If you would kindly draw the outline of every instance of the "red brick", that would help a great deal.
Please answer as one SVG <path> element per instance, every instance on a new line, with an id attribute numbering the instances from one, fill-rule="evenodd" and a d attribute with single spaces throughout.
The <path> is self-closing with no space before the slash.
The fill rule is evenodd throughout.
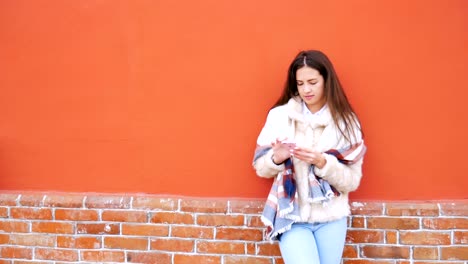
<path id="1" fill-rule="evenodd" d="M 423 226 L 424 228 L 441 230 L 442 229 L 468 229 L 468 218 L 425 218 L 427 219 L 423 219 Z"/>
<path id="2" fill-rule="evenodd" d="M 374 231 L 370 230 L 354 229 L 348 229 L 346 237 L 346 241 L 349 243 L 383 243 L 384 239 L 384 231 Z"/>
<path id="3" fill-rule="evenodd" d="M 178 199 L 169 198 L 147 197 L 144 196 L 140 197 L 133 197 L 132 208 L 137 209 L 161 210 L 166 211 L 173 211 L 177 209 L 178 207 Z"/>
<path id="4" fill-rule="evenodd" d="M 21 208 L 15 207 L 10 209 L 10 214 L 11 218 L 22 219 L 26 219 L 45 220 L 52 220 L 52 213 L 51 209 L 31 208 Z"/>
<path id="5" fill-rule="evenodd" d="M 35 259 L 48 260 L 72 261 L 77 261 L 78 259 L 78 251 L 74 250 L 53 249 L 43 248 L 36 248 L 34 252 L 35 258 Z"/>
<path id="6" fill-rule="evenodd" d="M 8 244 L 10 240 L 10 235 L 6 234 L 0 234 L 0 245 L 4 244 Z"/>
<path id="7" fill-rule="evenodd" d="M 91 208 L 116 209 L 129 209 L 130 205 L 131 197 L 121 196 L 88 196 L 85 200 L 85 207 L 87 208 Z"/>
<path id="8" fill-rule="evenodd" d="M 386 231 L 386 244 L 397 244 L 398 242 L 398 233 L 395 231 Z"/>
<path id="9" fill-rule="evenodd" d="M 8 233 L 24 233 L 29 232 L 29 224 L 28 222 L 16 221 L 0 221 L 0 231 L 2 231 Z"/>
<path id="10" fill-rule="evenodd" d="M 203 227 L 199 227 L 179 226 L 173 226 L 172 229 L 172 236 L 174 237 L 189 238 L 198 238 L 213 239 L 214 235 L 214 230 L 213 228 Z"/>
<path id="11" fill-rule="evenodd" d="M 100 249 L 101 250 L 93 251 L 81 251 L 81 260 L 85 261 L 94 262 L 124 262 L 125 260 L 125 253 L 122 251 L 107 251 Z"/>
<path id="12" fill-rule="evenodd" d="M 174 263 L 172 264 L 192 264 L 196 263 L 211 264 L 221 264 L 221 257 L 217 256 L 213 256 L 193 255 L 174 255 Z"/>
<path id="13" fill-rule="evenodd" d="M 433 203 L 386 203 L 386 214 L 392 216 L 439 216 L 439 209 L 437 204 Z"/>
<path id="14" fill-rule="evenodd" d="M 225 255 L 223 264 L 271 264 L 272 262 L 270 258 L 263 257 L 243 256 L 226 256 Z"/>
<path id="15" fill-rule="evenodd" d="M 238 240 L 257 241 L 261 241 L 263 238 L 263 234 L 262 230 L 258 229 L 235 228 L 217 228 L 216 237 L 216 239 L 231 240 Z"/>
<path id="16" fill-rule="evenodd" d="M 468 246 L 451 246 L 449 247 L 441 247 L 440 249 L 441 253 L 441 257 L 440 258 L 444 260 L 468 260 Z"/>
<path id="17" fill-rule="evenodd" d="M 383 213 L 383 205 L 382 203 L 372 202 L 357 202 L 357 201 L 351 203 L 351 209 L 352 215 L 363 215 L 367 216 L 371 215 L 375 215 L 375 216 L 384 214 Z"/>
<path id="18" fill-rule="evenodd" d="M 0 218 L 7 218 L 8 216 L 8 208 L 4 207 L 0 207 Z"/>
<path id="19" fill-rule="evenodd" d="M 88 249 L 97 249 L 102 247 L 101 242 L 101 238 L 99 237 L 76 236 L 58 236 L 57 239 L 57 247 L 62 248 L 67 248 Z"/>
<path id="20" fill-rule="evenodd" d="M 212 200 L 206 199 L 182 199 L 180 202 L 180 207 L 181 211 L 188 212 L 212 213 L 227 213 L 228 209 L 228 204 L 227 200 L 223 200 L 213 199 Z"/>
<path id="21" fill-rule="evenodd" d="M 418 231 L 414 232 L 400 232 L 400 243 L 410 245 L 447 245 L 451 243 L 450 234 L 451 233 Z"/>
<path id="22" fill-rule="evenodd" d="M 21 206 L 25 206 L 38 207 L 42 206 L 43 204 L 44 195 L 40 194 L 24 194 L 20 196 L 19 203 Z"/>
<path id="23" fill-rule="evenodd" d="M 56 233 L 67 234 L 71 234 L 75 231 L 74 230 L 73 224 L 69 223 L 57 222 L 33 222 L 32 225 L 32 230 L 33 232 L 44 233 Z"/>
<path id="24" fill-rule="evenodd" d="M 243 243 L 229 242 L 207 241 L 199 241 L 197 244 L 196 252 L 198 253 L 219 254 L 245 254 L 245 244 Z"/>
<path id="25" fill-rule="evenodd" d="M 122 224 L 122 235 L 130 235 L 151 236 L 168 236 L 169 232 L 169 226 L 165 225 L 140 224 Z"/>
<path id="26" fill-rule="evenodd" d="M 134 252 L 128 252 L 127 255 L 127 262 L 133 263 L 137 263 L 158 264 L 172 264 L 171 259 L 171 255 L 162 253 L 158 253 Z M 204 263 L 202 262 L 192 262 L 195 263 Z"/>
<path id="27" fill-rule="evenodd" d="M 247 226 L 250 227 L 265 227 L 264 223 L 261 221 L 261 217 L 259 216 L 246 216 L 247 220 Z"/>
<path id="28" fill-rule="evenodd" d="M 251 214 L 260 214 L 262 213 L 264 208 L 265 200 L 257 200 L 252 201 L 251 199 L 242 200 L 238 199 L 240 200 L 231 200 L 229 203 L 230 213 Z"/>
<path id="29" fill-rule="evenodd" d="M 445 264 L 468 264 L 465 262 L 451 261 L 448 263 L 446 263 L 442 262 L 442 263 L 439 261 L 415 261 L 412 263 L 408 263 L 410 262 L 404 263 L 402 264 L 440 264 L 438 263 Z M 397 264 L 401 264 L 399 261 Z"/>
<path id="30" fill-rule="evenodd" d="M 262 242 L 264 243 L 258 243 L 256 252 L 257 251 L 255 255 L 266 256 L 281 256 L 280 248 L 279 247 L 278 243 Z"/>
<path id="31" fill-rule="evenodd" d="M 185 252 L 194 252 L 194 240 L 171 239 L 170 239 L 151 239 L 150 244 L 150 249 L 153 250 L 164 251 Z"/>
<path id="32" fill-rule="evenodd" d="M 147 213 L 143 211 L 107 211 L 107 210 L 102 212 L 102 221 L 107 221 L 126 222 L 147 222 Z"/>
<path id="33" fill-rule="evenodd" d="M 194 224 L 194 219 L 192 215 L 187 213 L 164 212 L 163 212 L 155 212 L 157 213 L 153 213 L 150 222 L 154 223 L 169 224 L 188 224 L 186 225 Z"/>
<path id="34" fill-rule="evenodd" d="M 278 264 L 285 264 L 283 259 L 281 258 L 274 258 L 274 260 L 275 262 L 273 263 Z"/>
<path id="35" fill-rule="evenodd" d="M 351 227 L 356 228 L 364 228 L 365 226 L 365 217 L 352 216 L 351 221 Z"/>
<path id="36" fill-rule="evenodd" d="M 198 215 L 197 218 L 197 224 L 203 226 L 243 226 L 244 224 L 244 216 L 242 215 L 218 215 L 213 214 L 209 215 Z"/>
<path id="37" fill-rule="evenodd" d="M 121 249 L 142 250 L 147 250 L 148 248 L 148 239 L 146 238 L 139 238 L 117 237 L 105 237 L 104 240 L 104 248 L 117 249 Z"/>
<path id="38" fill-rule="evenodd" d="M 247 241 L 246 245 L 247 250 L 246 254 L 251 255 L 256 255 L 256 243 L 248 243 Z"/>
<path id="39" fill-rule="evenodd" d="M 369 217 L 367 220 L 367 228 L 374 229 L 393 229 L 402 230 L 419 229 L 419 219 L 414 218 L 394 217 Z"/>
<path id="40" fill-rule="evenodd" d="M 414 247 L 413 252 L 413 259 L 422 260 L 437 260 L 438 258 L 438 248 L 436 247 Z"/>
<path id="41" fill-rule="evenodd" d="M 120 228 L 119 224 L 106 224 L 102 223 L 96 224 L 97 223 L 90 224 L 92 223 L 87 223 L 85 224 L 77 224 L 77 234 L 119 234 L 120 232 Z"/>
<path id="42" fill-rule="evenodd" d="M 46 195 L 46 197 L 44 201 L 44 206 L 52 207 L 69 208 L 83 208 L 83 202 L 85 197 L 82 195 L 78 195 L 62 194 L 64 195 L 57 194 L 53 194 L 51 195 Z"/>
<path id="43" fill-rule="evenodd" d="M 465 217 L 468 216 L 468 200 L 464 200 L 464 201 L 449 203 L 441 203 L 439 204 L 441 208 L 441 214 L 445 216 L 461 216 Z"/>
<path id="44" fill-rule="evenodd" d="M 347 244 L 345 244 L 343 252 L 343 258 L 357 258 L 358 256 L 357 246 L 345 245 Z"/>
<path id="45" fill-rule="evenodd" d="M 13 263 L 16 264 L 69 264 L 67 263 L 59 262 L 39 261 L 31 261 L 16 260 L 13 262 L 11 262 L 13 264 Z M 8 264 L 10 264 L 10 263 L 9 261 Z M 0 263 L 2 263 L 1 260 Z"/>
<path id="46" fill-rule="evenodd" d="M 371 260 L 367 260 L 359 259 L 355 260 L 349 259 L 351 260 L 343 260 L 343 264 L 394 264 L 394 261 L 389 261 Z"/>
<path id="47" fill-rule="evenodd" d="M 454 239 L 454 244 L 468 244 L 468 231 L 454 231 L 454 235 L 453 233 Z"/>
<path id="48" fill-rule="evenodd" d="M 2 193 L 4 194 L 0 194 L 0 206 L 14 206 L 18 205 L 19 195 L 17 194 L 8 194 Z"/>
<path id="49" fill-rule="evenodd" d="M 11 234 L 10 237 L 10 244 L 14 245 L 27 246 L 52 247 L 55 245 L 56 238 L 53 236 L 42 234 Z"/>
<path id="50" fill-rule="evenodd" d="M 94 210 L 82 209 L 56 209 L 55 212 L 55 219 L 58 220 L 62 220 L 81 221 L 97 221 L 99 218 L 98 211 Z"/>
<path id="51" fill-rule="evenodd" d="M 361 253 L 362 257 L 371 258 L 381 258 L 400 259 L 398 258 L 404 259 L 408 259 L 410 254 L 410 250 L 409 247 L 389 246 L 362 246 L 361 249 Z"/>
<path id="52" fill-rule="evenodd" d="M 31 248 L 26 248 L 20 247 L 22 248 L 16 247 L 1 247 L 0 250 L 0 257 L 3 258 L 12 258 L 17 259 L 15 258 L 22 259 L 32 259 L 33 252 Z"/>

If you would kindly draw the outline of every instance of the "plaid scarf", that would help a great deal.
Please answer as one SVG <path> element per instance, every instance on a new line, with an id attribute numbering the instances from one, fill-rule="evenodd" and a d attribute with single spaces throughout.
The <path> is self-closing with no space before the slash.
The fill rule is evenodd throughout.
<path id="1" fill-rule="evenodd" d="M 301 221 L 298 202 L 298 197 L 295 176 L 293 160 L 290 158 L 285 161 L 285 168 L 283 172 L 278 174 L 273 184 L 267 199 L 261 219 L 263 223 L 267 226 L 267 236 L 270 240 L 274 240 L 280 234 L 290 229 L 293 223 Z M 325 180 L 318 177 L 314 174 L 314 165 L 309 166 L 309 194 L 308 201 L 311 203 L 321 203 L 325 204 L 334 197 L 339 196 L 339 192 Z M 363 142 L 340 149 L 331 149 L 325 152 L 336 157 L 340 163 L 347 164 L 353 164 L 365 155 L 366 148 Z M 254 157 L 254 161 L 265 154 L 271 147 L 258 147 Z"/>

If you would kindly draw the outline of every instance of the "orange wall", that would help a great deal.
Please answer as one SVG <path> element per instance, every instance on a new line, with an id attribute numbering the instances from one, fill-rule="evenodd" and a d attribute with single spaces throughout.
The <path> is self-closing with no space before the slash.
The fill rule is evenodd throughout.
<path id="1" fill-rule="evenodd" d="M 0 161 L 0 190 L 40 190 L 90 192 L 136 192 L 201 196 L 265 197 L 271 182 L 255 176 L 251 163 L 256 138 L 263 124 L 268 109 L 279 95 L 290 59 L 301 49 L 321 49 L 331 57 L 365 128 L 368 150 L 361 187 L 352 197 L 363 199 L 439 199 L 466 198 L 468 162 L 465 153 L 468 146 L 468 112 L 465 107 L 468 90 L 467 64 L 468 58 L 468 4 L 467 0 L 317 1 L 226 1 L 114 0 L 48 1 L 9 0 L 0 2 Z"/>

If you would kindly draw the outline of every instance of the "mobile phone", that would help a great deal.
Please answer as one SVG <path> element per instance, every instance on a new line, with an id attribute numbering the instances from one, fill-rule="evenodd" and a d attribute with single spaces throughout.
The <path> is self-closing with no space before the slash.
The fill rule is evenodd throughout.
<path id="1" fill-rule="evenodd" d="M 292 141 L 284 140 L 286 141 L 281 142 L 281 144 L 285 145 L 289 148 L 294 148 L 296 147 L 296 143 Z"/>

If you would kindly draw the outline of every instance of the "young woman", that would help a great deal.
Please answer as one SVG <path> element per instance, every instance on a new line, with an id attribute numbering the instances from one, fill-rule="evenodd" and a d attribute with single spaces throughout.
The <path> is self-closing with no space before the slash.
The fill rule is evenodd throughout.
<path id="1" fill-rule="evenodd" d="M 258 175 L 262 177 L 275 177 L 262 217 L 263 222 L 267 225 L 268 238 L 279 241 L 281 253 L 286 264 L 340 264 L 345 241 L 347 225 L 347 217 L 350 213 L 348 201 L 348 193 L 357 189 L 361 179 L 363 158 L 366 149 L 363 142 L 360 123 L 347 98 L 332 64 L 325 54 L 317 50 L 301 51 L 294 59 L 289 67 L 286 84 L 283 93 L 269 113 L 265 124 L 257 140 L 257 145 L 253 165 Z"/>

